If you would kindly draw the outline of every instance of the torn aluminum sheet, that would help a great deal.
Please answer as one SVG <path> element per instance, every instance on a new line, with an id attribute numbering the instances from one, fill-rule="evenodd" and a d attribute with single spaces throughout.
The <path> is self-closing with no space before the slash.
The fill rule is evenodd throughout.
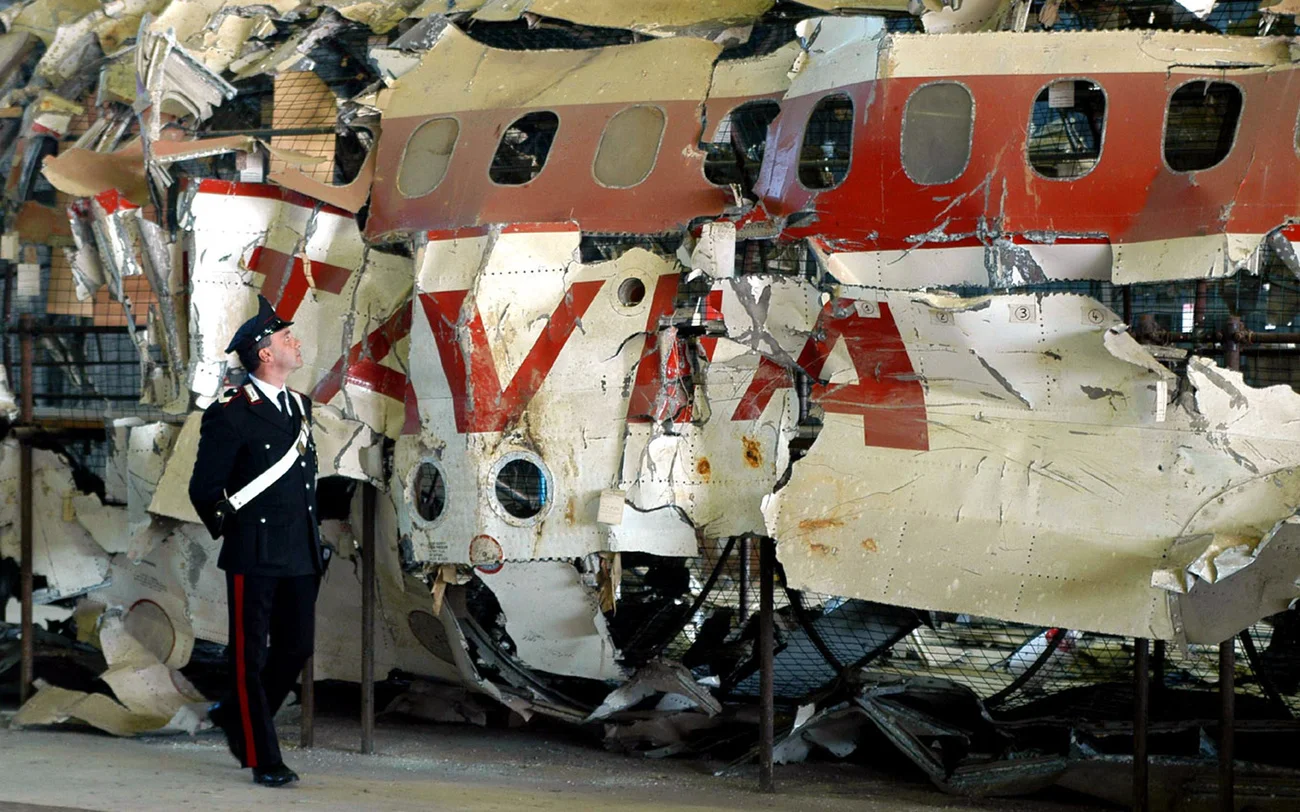
<path id="1" fill-rule="evenodd" d="M 14 727 L 56 724 L 72 719 L 80 720 L 113 735 L 128 736 L 144 733 L 193 733 L 199 728 L 202 706 L 208 702 L 179 672 L 163 664 L 150 649 L 135 638 L 120 615 L 106 614 L 100 622 L 99 640 L 109 667 L 101 677 L 110 687 L 116 700 L 101 694 L 90 694 L 44 685 L 18 710 L 11 722 Z"/>
<path id="2" fill-rule="evenodd" d="M 569 226 L 480 230 L 477 235 L 428 240 L 419 257 L 415 308 L 411 321 L 409 419 L 394 452 L 392 492 L 401 509 L 402 534 L 410 537 L 416 561 L 476 564 L 544 558 L 579 557 L 615 546 L 597 520 L 602 493 L 618 482 L 628 434 L 656 395 L 659 361 L 654 351 L 660 315 L 670 314 L 680 265 L 637 248 L 610 262 L 583 264 L 576 260 L 580 234 Z M 628 510 L 617 527 L 619 549 L 694 556 L 696 545 L 693 529 L 664 513 L 664 524 L 643 523 Z M 667 537 L 634 531 L 677 526 L 681 531 Z M 429 496 L 441 481 L 446 496 L 439 502 Z"/>
<path id="3" fill-rule="evenodd" d="M 638 669 L 630 680 L 609 693 L 598 708 L 588 716 L 588 721 L 603 720 L 618 712 L 629 708 L 656 694 L 663 694 L 677 698 L 681 708 L 697 708 L 710 717 L 722 713 L 722 706 L 708 689 L 699 685 L 689 670 L 679 663 L 666 661 L 654 661 Z"/>
<path id="4" fill-rule="evenodd" d="M 212 539 L 201 524 L 178 524 L 161 542 L 137 558 L 122 554 L 114 556 L 109 585 L 92 593 L 88 597 L 108 610 L 122 613 L 130 630 L 155 653 L 159 660 L 174 669 L 188 664 L 196 638 L 224 644 L 227 638 L 226 577 L 215 565 L 221 542 Z"/>
<path id="5" fill-rule="evenodd" d="M 180 428 L 174 425 L 159 422 L 130 428 L 127 455 L 127 509 L 130 558 L 138 560 L 150 551 L 176 523 L 156 519 L 149 510 Z"/>
<path id="6" fill-rule="evenodd" d="M 70 465 L 61 457 L 50 451 L 35 449 L 33 453 L 33 573 L 45 578 L 46 586 L 33 592 L 34 603 L 45 603 L 78 595 L 102 585 L 108 577 L 109 555 L 77 521 L 72 506 L 72 500 L 77 494 Z M 20 455 L 18 441 L 11 437 L 0 446 L 0 558 L 20 559 L 19 493 L 20 489 Z"/>
<path id="7" fill-rule="evenodd" d="M 767 211 L 784 221 L 783 238 L 809 240 L 827 270 L 842 283 L 908 289 L 971 284 L 1002 288 L 1052 280 L 1091 279 L 1126 283 L 1225 276 L 1247 266 L 1268 233 L 1295 220 L 1295 203 L 1282 187 L 1267 181 L 1292 154 L 1290 142 L 1270 125 L 1273 105 L 1243 106 L 1230 151 L 1211 167 L 1176 172 L 1160 146 L 1167 104 L 1140 104 L 1141 116 L 1100 115 L 1096 165 L 1079 177 L 1057 177 L 1027 165 L 1027 127 L 1009 142 L 1005 121 L 1027 122 L 1040 91 L 1059 79 L 1089 76 L 1117 111 L 1126 99 L 1166 99 L 1189 82 L 1221 82 L 1223 63 L 1253 66 L 1232 80 L 1245 98 L 1266 96 L 1287 107 L 1300 101 L 1287 39 L 1134 31 L 973 34 L 956 61 L 944 36 L 886 33 L 879 18 L 805 19 L 797 29 L 810 45 L 782 102 L 757 187 Z M 950 148 L 933 154 L 906 134 L 909 102 L 923 86 L 951 89 L 944 113 L 970 123 L 950 134 Z M 825 143 L 825 160 L 803 156 L 804 124 L 823 101 L 853 120 L 853 135 Z M 926 96 L 913 117 L 928 113 Z"/>
<path id="8" fill-rule="evenodd" d="M 697 147 L 701 126 L 699 116 L 720 47 L 712 42 L 686 37 L 580 51 L 515 51 L 488 48 L 448 25 L 417 66 L 379 95 L 383 119 L 367 234 L 374 236 L 400 231 L 409 233 L 502 223 L 577 221 L 585 231 L 654 233 L 683 226 L 694 217 L 721 214 L 732 199 L 728 190 L 711 185 L 702 174 L 703 153 Z M 498 150 L 499 136 L 481 137 L 475 133 L 500 133 L 529 112 L 550 113 L 572 124 L 560 126 L 535 178 L 521 185 L 482 182 Z M 616 163 L 595 158 L 607 124 L 620 157 Z M 414 137 L 412 161 L 403 160 Z"/>
<path id="9" fill-rule="evenodd" d="M 608 680 L 626 677 L 617 661 L 618 653 L 609 634 L 596 591 L 582 583 L 574 565 L 566 561 L 510 561 L 494 572 L 481 574 L 481 581 L 496 597 L 501 606 L 506 632 L 514 642 L 518 659 L 533 669 L 553 674 Z M 546 606 L 544 613 L 537 610 L 540 606 Z"/>
<path id="10" fill-rule="evenodd" d="M 179 44 L 171 32 L 142 31 L 136 46 L 136 69 L 138 80 L 149 100 L 150 114 L 147 118 L 149 141 L 159 141 L 164 114 L 181 118 L 190 117 L 199 122 L 209 119 L 215 108 L 236 95 L 236 88 L 214 73 Z"/>
<path id="11" fill-rule="evenodd" d="M 250 39 L 260 39 L 275 33 L 274 19 L 278 19 L 298 6 L 297 0 L 277 0 L 257 3 L 231 2 L 227 0 L 172 0 L 150 24 L 150 31 L 160 34 L 170 29 L 174 31 L 176 40 L 215 74 L 220 75 L 243 53 Z"/>
<path id="12" fill-rule="evenodd" d="M 61 26 L 73 23 L 89 14 L 101 11 L 102 3 L 97 0 L 34 0 L 34 2 L 20 4 L 21 9 L 7 26 L 10 32 L 27 32 L 41 39 L 47 48 L 52 45 Z"/>
<path id="13" fill-rule="evenodd" d="M 797 363 L 816 380 L 809 399 L 824 423 L 806 456 L 794 465 L 789 481 L 763 507 L 792 587 L 895 604 L 990 616 L 1038 625 L 1195 642 L 1216 642 L 1226 635 L 1181 621 L 1184 597 L 1151 587 L 1152 572 L 1165 567 L 1182 537 L 1217 533 L 1261 538 L 1300 505 L 1300 487 L 1292 471 L 1300 462 L 1300 442 L 1283 428 L 1300 412 L 1300 396 L 1285 386 L 1253 391 L 1235 374 L 1196 358 L 1188 366 L 1189 394 L 1169 402 L 1175 379 L 1152 362 L 1132 363 L 1143 354 L 1108 309 L 1080 296 L 999 296 L 969 299 L 845 290 L 820 313 Z M 1218 611 L 1216 628 L 1234 632 L 1295 598 L 1297 567 L 1249 568 L 1202 590 Z M 1267 547 L 1276 562 L 1290 562 L 1292 534 L 1279 534 Z M 1230 594 L 1256 588 L 1243 573 L 1266 579 L 1267 600 Z M 1237 510 L 1222 514 L 1203 506 L 1230 496 Z M 760 382 L 750 392 L 761 401 L 765 389 Z M 789 377 L 766 386 L 790 387 Z"/>
<path id="14" fill-rule="evenodd" d="M 405 420 L 405 346 L 409 323 L 412 270 L 410 259 L 370 249 L 363 243 L 355 219 L 346 212 L 272 185 L 236 183 L 208 179 L 198 183 L 187 203 L 185 217 L 192 232 L 190 277 L 193 288 L 192 303 L 204 302 L 204 307 L 191 306 L 192 390 L 203 404 L 220 393 L 232 357 L 223 352 L 230 336 L 255 310 L 259 291 L 273 303 L 281 317 L 295 322 L 295 333 L 313 338 L 303 343 L 304 366 L 290 377 L 289 386 L 309 394 L 317 403 L 335 406 L 347 420 L 360 420 L 382 435 L 397 436 Z"/>

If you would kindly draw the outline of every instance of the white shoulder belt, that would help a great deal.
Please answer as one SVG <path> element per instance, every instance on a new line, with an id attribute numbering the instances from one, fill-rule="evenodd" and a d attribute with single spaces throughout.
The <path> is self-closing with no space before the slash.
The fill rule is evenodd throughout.
<path id="1" fill-rule="evenodd" d="M 310 435 L 310 425 L 306 417 L 306 405 L 302 395 L 294 393 L 299 398 L 302 416 L 300 430 L 293 444 L 285 454 L 265 471 L 226 500 L 237 511 L 258 496 L 282 477 L 299 457 L 305 453 Z"/>

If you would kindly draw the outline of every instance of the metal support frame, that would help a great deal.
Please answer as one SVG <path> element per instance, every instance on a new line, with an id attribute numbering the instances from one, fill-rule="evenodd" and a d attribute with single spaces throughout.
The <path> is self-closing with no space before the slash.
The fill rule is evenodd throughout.
<path id="1" fill-rule="evenodd" d="M 1234 770 L 1234 745 L 1235 701 L 1234 688 L 1235 666 L 1235 638 L 1231 638 L 1220 644 L 1219 655 L 1220 722 L 1219 739 L 1219 807 L 1222 812 L 1235 812 L 1234 788 L 1235 779 Z"/>
<path id="2" fill-rule="evenodd" d="M 1134 729 L 1133 752 L 1133 790 L 1132 807 L 1135 812 L 1149 812 L 1149 771 L 1148 730 L 1150 711 L 1150 691 L 1149 640 L 1144 638 L 1135 638 L 1134 679 Z"/>
<path id="3" fill-rule="evenodd" d="M 300 698 L 301 710 L 300 737 L 300 747 L 305 749 L 314 747 L 314 712 L 315 708 L 314 685 L 314 655 L 305 661 L 301 675 L 302 687 Z"/>
<path id="4" fill-rule="evenodd" d="M 361 754 L 374 754 L 375 720 L 375 615 L 376 593 L 375 548 L 376 491 L 373 485 L 363 483 L 362 512 L 362 685 Z"/>
<path id="5" fill-rule="evenodd" d="M 774 793 L 773 758 L 775 730 L 774 709 L 774 612 L 775 542 L 768 538 L 760 538 L 760 612 L 759 635 L 760 669 L 760 714 L 759 776 L 760 791 Z"/>
<path id="6" fill-rule="evenodd" d="M 739 582 L 738 586 L 739 600 L 739 624 L 742 628 L 749 620 L 750 583 L 752 579 L 751 566 L 752 539 L 748 534 L 739 538 Z"/>
<path id="7" fill-rule="evenodd" d="M 19 679 L 19 700 L 22 704 L 28 699 L 34 679 L 33 567 L 33 451 L 28 436 L 20 438 L 20 551 L 21 657 Z M 20 319 L 21 343 L 21 420 L 24 425 L 30 425 L 34 416 L 33 382 L 34 340 L 31 315 L 25 314 Z"/>

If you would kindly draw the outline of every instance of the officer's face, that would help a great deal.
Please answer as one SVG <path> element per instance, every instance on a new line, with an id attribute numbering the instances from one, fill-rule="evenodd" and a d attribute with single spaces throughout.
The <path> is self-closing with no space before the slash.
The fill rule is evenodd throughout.
<path id="1" fill-rule="evenodd" d="M 264 364 L 286 373 L 297 369 L 304 365 L 300 349 L 301 343 L 291 334 L 291 327 L 272 333 L 270 346 L 262 351 Z"/>

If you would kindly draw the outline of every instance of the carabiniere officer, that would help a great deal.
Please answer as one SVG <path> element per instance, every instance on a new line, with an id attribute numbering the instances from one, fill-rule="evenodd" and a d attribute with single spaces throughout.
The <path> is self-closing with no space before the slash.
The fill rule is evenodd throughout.
<path id="1" fill-rule="evenodd" d="M 255 783 L 277 787 L 299 779 L 283 762 L 272 718 L 297 681 L 305 660 L 313 653 L 315 602 L 328 554 L 320 542 L 316 500 L 317 458 L 311 438 L 311 399 L 285 386 L 287 376 L 303 364 L 299 343 L 266 299 L 259 296 L 259 313 L 240 327 L 225 350 L 236 353 L 249 376 L 245 384 L 228 390 L 204 412 L 196 461 L 189 488 L 191 502 L 214 538 L 224 538 L 217 564 L 226 573 L 229 613 L 229 653 L 232 681 L 226 696 L 209 711 L 213 722 L 224 730 L 231 752 L 243 767 L 252 768 Z"/>

